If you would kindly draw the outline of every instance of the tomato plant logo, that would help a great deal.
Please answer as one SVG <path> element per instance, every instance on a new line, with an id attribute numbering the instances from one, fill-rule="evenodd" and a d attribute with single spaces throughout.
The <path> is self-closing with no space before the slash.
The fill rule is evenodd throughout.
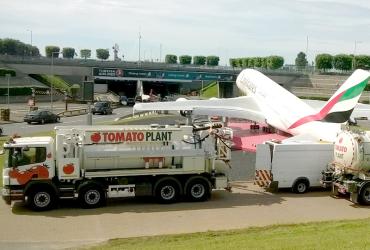
<path id="1" fill-rule="evenodd" d="M 73 173 L 75 169 L 74 164 L 70 163 L 63 166 L 63 172 L 68 175 Z"/>
<path id="2" fill-rule="evenodd" d="M 101 140 L 101 136 L 99 132 L 96 132 L 92 134 L 91 137 L 91 141 L 95 143 L 97 143 Z"/>

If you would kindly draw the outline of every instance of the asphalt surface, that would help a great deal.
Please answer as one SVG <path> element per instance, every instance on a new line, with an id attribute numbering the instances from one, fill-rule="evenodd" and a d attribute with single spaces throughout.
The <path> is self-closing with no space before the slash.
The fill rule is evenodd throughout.
<path id="1" fill-rule="evenodd" d="M 0 249 L 56 249 L 71 248 L 98 243 L 109 239 L 168 234 L 172 234 L 244 228 L 254 226 L 264 226 L 274 224 L 299 223 L 317 221 L 368 218 L 370 214 L 369 207 L 356 206 L 346 199 L 336 199 L 329 196 L 329 192 L 319 191 L 298 195 L 287 192 L 281 192 L 277 194 L 268 193 L 248 182 L 236 182 L 231 193 L 226 191 L 214 191 L 210 200 L 206 202 L 196 203 L 182 202 L 174 204 L 157 204 L 150 199 L 126 199 L 110 201 L 106 207 L 88 210 L 79 208 L 75 202 L 64 203 L 59 209 L 40 213 L 30 211 L 20 203 L 15 203 L 11 208 L 1 201 L 0 206 L 0 219 L 2 227 L 0 235 Z"/>
<path id="2" fill-rule="evenodd" d="M 26 109 L 16 109 L 16 111 L 14 106 L 12 113 L 14 114 L 13 117 L 14 120 L 11 122 L 3 122 L 3 124 L 0 123 L 0 125 L 3 129 L 4 135 L 12 135 L 16 133 L 21 135 L 24 133 L 30 134 L 40 132 L 53 130 L 55 126 L 70 125 L 82 125 L 87 124 L 87 114 L 83 115 L 67 117 L 62 117 L 60 123 L 35 124 L 28 124 L 23 121 L 23 116 L 29 111 Z M 115 119 L 132 113 L 132 107 L 122 107 L 113 110 L 113 115 L 93 115 L 93 124 L 98 124 L 104 122 L 114 121 Z M 55 113 L 64 109 L 63 102 L 55 105 Z M 71 109 L 75 109 L 86 108 L 86 105 L 74 105 Z"/>

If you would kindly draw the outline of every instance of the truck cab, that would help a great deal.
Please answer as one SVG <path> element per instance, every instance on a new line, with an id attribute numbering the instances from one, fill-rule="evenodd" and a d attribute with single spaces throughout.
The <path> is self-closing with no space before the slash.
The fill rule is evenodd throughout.
<path id="1" fill-rule="evenodd" d="M 4 149 L 5 159 L 3 171 L 3 197 L 6 202 L 9 203 L 13 200 L 22 200 L 24 192 L 26 191 L 26 186 L 30 186 L 31 182 L 37 182 L 50 180 L 55 176 L 54 146 L 54 139 L 50 137 L 36 137 L 30 138 L 24 137 L 26 138 L 13 138 L 4 144 Z"/>

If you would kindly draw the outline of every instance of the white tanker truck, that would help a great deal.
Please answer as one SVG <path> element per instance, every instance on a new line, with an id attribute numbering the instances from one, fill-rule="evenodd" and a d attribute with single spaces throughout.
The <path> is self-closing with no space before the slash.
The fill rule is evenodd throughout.
<path id="1" fill-rule="evenodd" d="M 332 190 L 334 195 L 343 194 L 349 194 L 352 202 L 358 203 L 366 205 L 370 205 L 370 131 L 356 133 L 349 131 L 342 131 L 338 136 L 334 146 L 334 161 L 329 165 L 327 170 L 323 172 L 321 182 L 324 187 L 329 187 L 331 184 Z"/>
<path id="2" fill-rule="evenodd" d="M 23 200 L 34 210 L 45 210 L 53 208 L 59 199 L 77 199 L 83 207 L 88 208 L 98 207 L 104 204 L 107 198 L 143 196 L 154 196 L 162 203 L 176 202 L 182 195 L 192 201 L 203 201 L 209 198 L 212 189 L 229 188 L 227 173 L 231 152 L 232 130 L 224 127 L 220 124 L 211 123 L 196 127 L 192 126 L 143 126 L 94 126 L 56 127 L 56 139 L 49 137 L 34 137 L 14 138 L 4 144 L 5 158 L 3 173 L 3 187 L 2 192 L 3 198 L 9 205 L 12 201 Z"/>

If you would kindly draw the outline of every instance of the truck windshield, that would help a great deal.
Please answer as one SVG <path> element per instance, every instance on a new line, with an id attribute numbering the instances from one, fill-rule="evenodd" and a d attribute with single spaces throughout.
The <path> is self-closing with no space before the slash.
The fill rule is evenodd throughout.
<path id="1" fill-rule="evenodd" d="M 5 158 L 4 167 L 14 167 L 31 164 L 44 162 L 46 159 L 46 148 L 44 147 L 31 147 L 27 148 L 15 147 L 13 148 L 6 148 L 5 151 Z"/>

